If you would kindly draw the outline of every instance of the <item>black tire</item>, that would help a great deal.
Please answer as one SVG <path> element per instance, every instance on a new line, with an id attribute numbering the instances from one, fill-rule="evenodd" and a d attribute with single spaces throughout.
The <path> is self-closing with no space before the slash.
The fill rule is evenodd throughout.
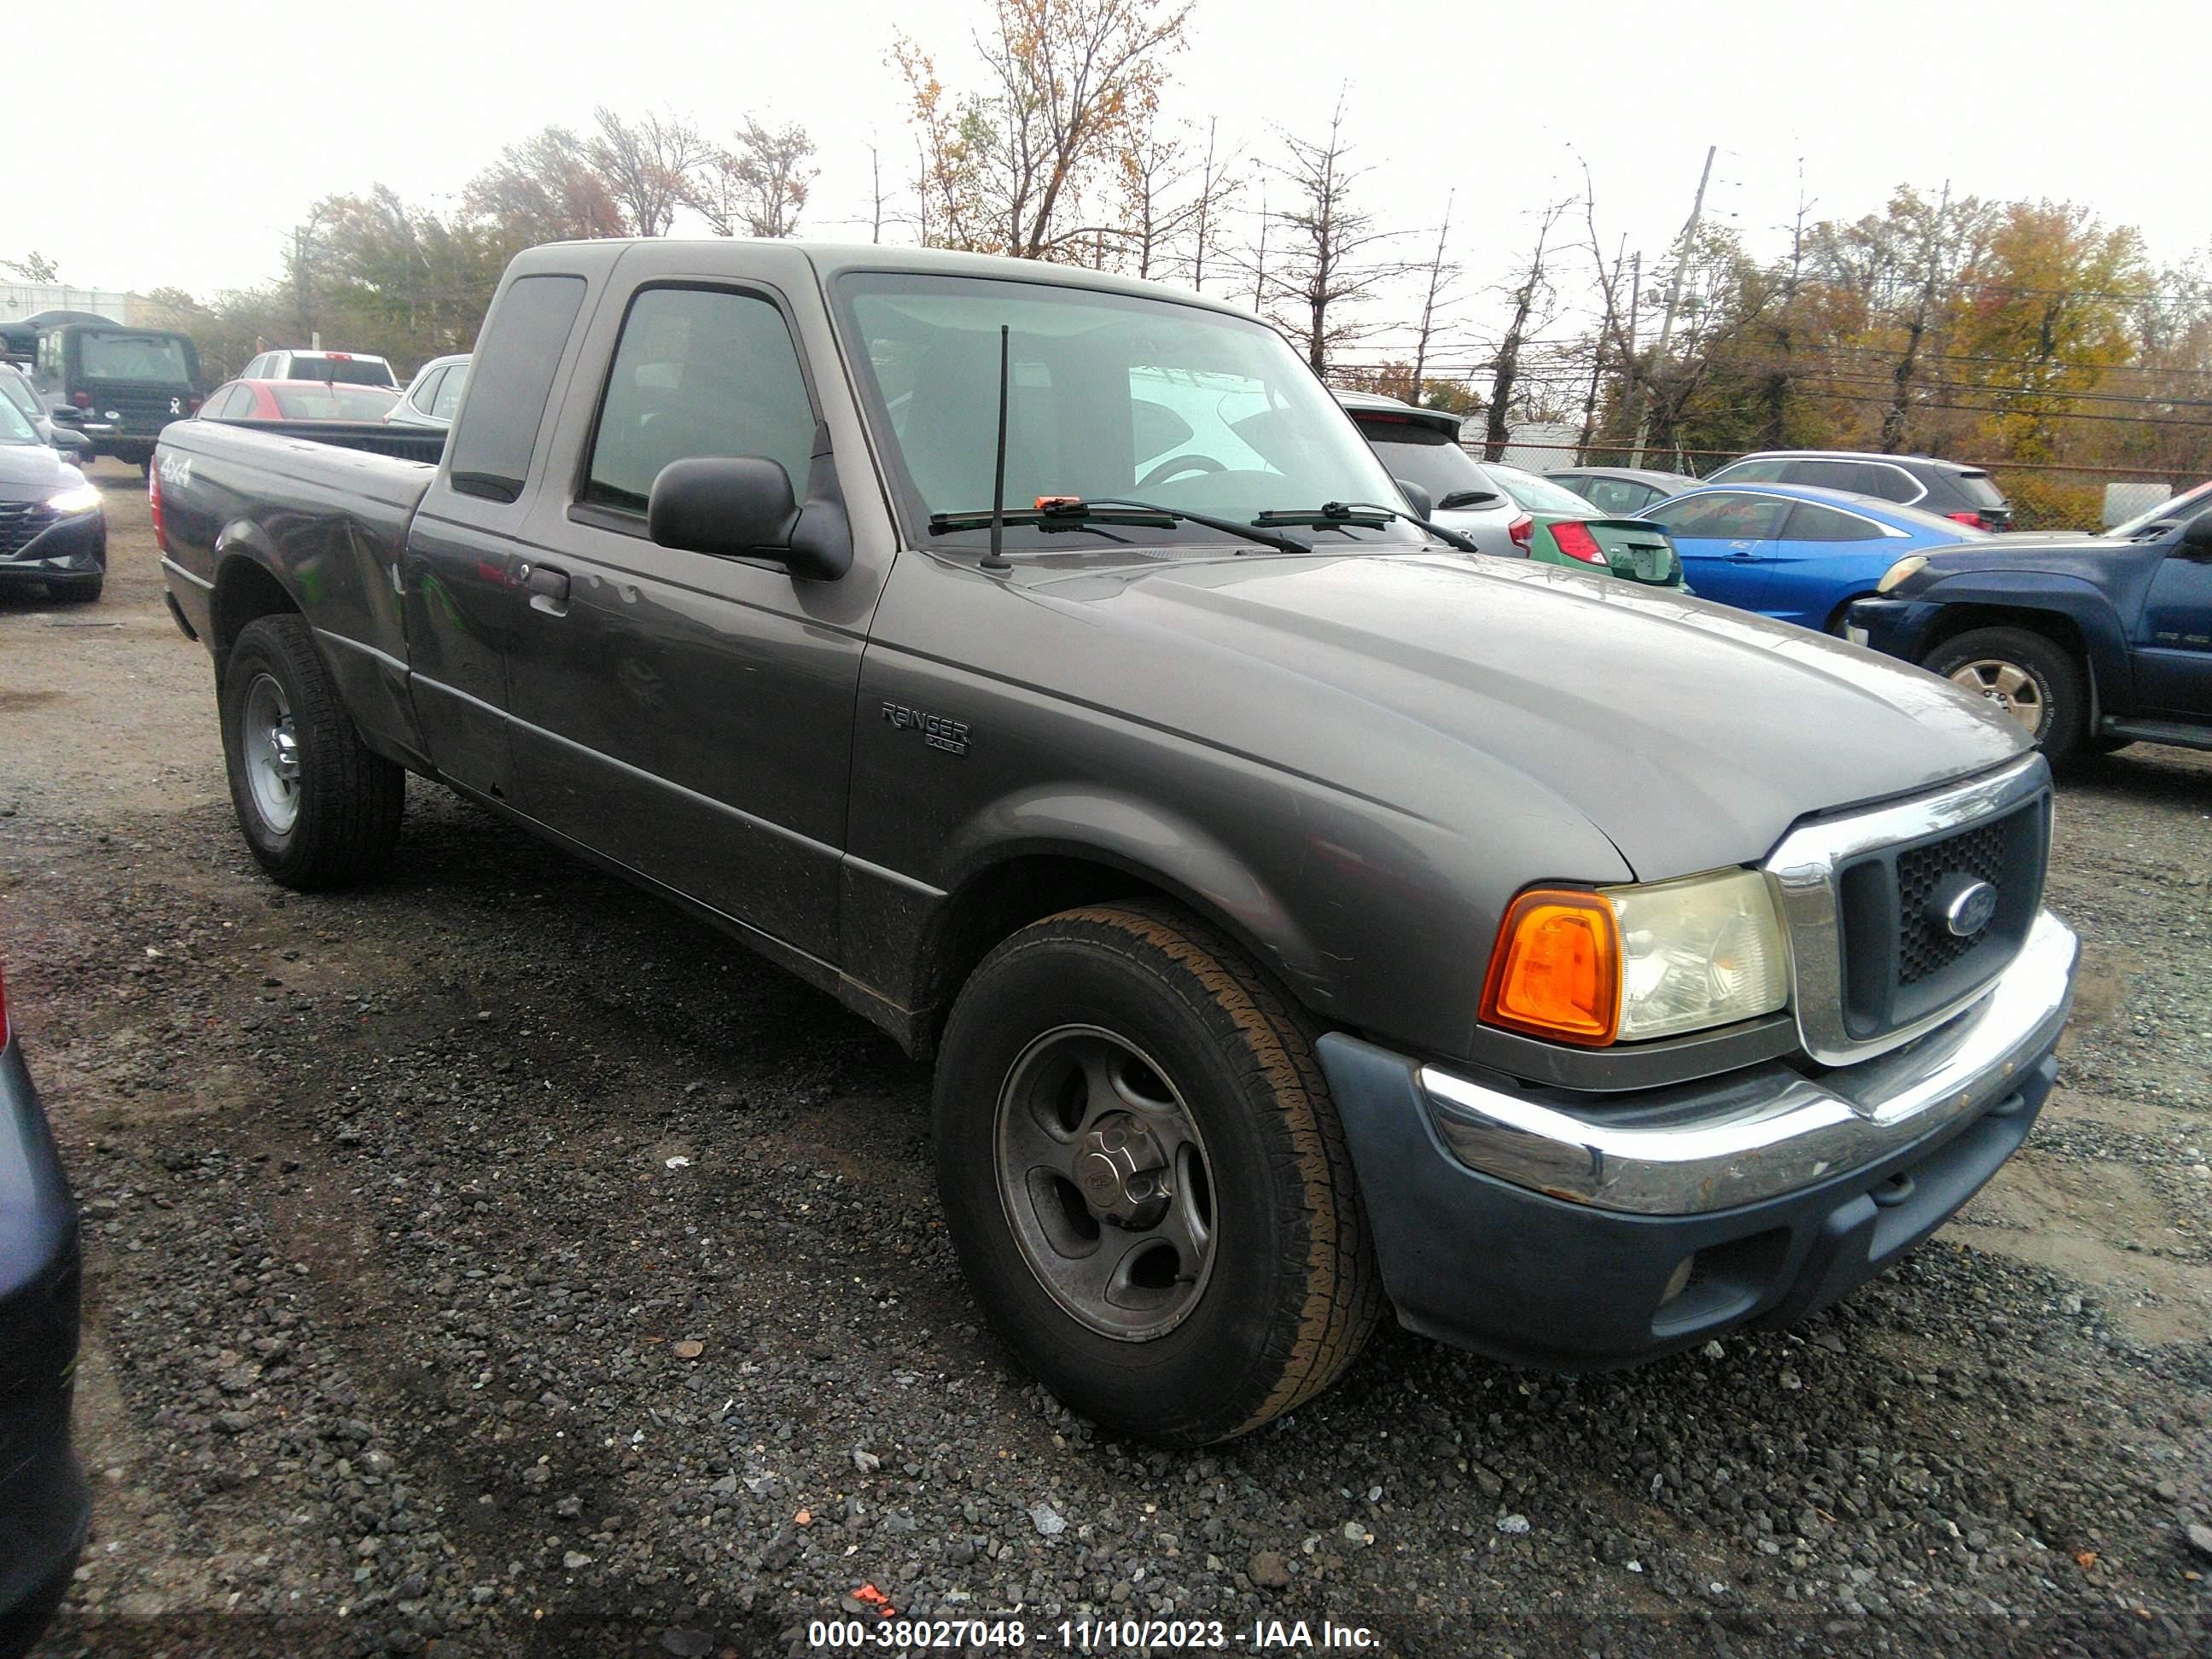
<path id="1" fill-rule="evenodd" d="M 1106 1426 L 1166 1445 L 1195 1446 L 1240 1436 L 1297 1407 L 1330 1385 L 1358 1354 L 1383 1309 L 1383 1290 L 1340 1123 L 1303 1017 L 1235 945 L 1175 906 L 1137 905 L 1072 909 L 1024 928 L 993 950 L 961 990 L 945 1034 L 935 1085 L 935 1164 L 949 1227 L 968 1280 L 998 1334 L 1062 1402 Z M 1072 1026 L 1105 1030 L 1152 1060 L 1201 1136 L 1211 1243 L 1208 1266 L 1173 1328 L 1139 1340 L 1105 1334 L 1070 1314 L 1026 1257 L 1000 1188 L 1000 1100 L 1014 1083 L 1018 1061 Z"/>
<path id="2" fill-rule="evenodd" d="M 2008 669 L 2025 677 L 2040 708 L 2032 735 L 2054 765 L 2072 757 L 2086 736 L 2086 695 L 2082 666 L 2067 649 L 2043 634 L 2023 629 L 1996 627 L 1969 630 L 1945 641 L 1929 655 L 1923 665 L 1948 679 L 1965 672 L 1972 664 L 1996 665 L 1981 676 Z"/>
<path id="3" fill-rule="evenodd" d="M 339 886 L 372 877 L 386 866 L 397 840 L 404 806 L 404 771 L 367 749 L 344 707 L 304 618 L 289 614 L 258 618 L 244 628 L 228 653 L 219 692 L 225 756 L 236 817 L 254 858 L 278 884 L 303 890 Z M 287 710 L 295 762 L 291 820 L 279 823 L 258 798 L 246 752 L 247 705 L 265 679 Z"/>
<path id="4" fill-rule="evenodd" d="M 100 598 L 104 586 L 104 574 L 89 577 L 56 581 L 50 585 L 55 598 L 68 603 L 86 604 L 95 602 Z"/>

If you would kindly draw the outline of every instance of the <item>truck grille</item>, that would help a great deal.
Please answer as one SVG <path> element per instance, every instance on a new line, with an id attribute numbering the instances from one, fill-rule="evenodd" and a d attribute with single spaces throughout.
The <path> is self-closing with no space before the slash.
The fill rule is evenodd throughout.
<path id="1" fill-rule="evenodd" d="M 57 515 L 41 502 L 0 501 L 0 558 L 13 558 L 53 523 Z"/>
<path id="2" fill-rule="evenodd" d="M 2046 848 L 2046 803 L 2039 799 L 1973 824 L 1865 854 L 1838 872 L 1845 1029 L 1855 1037 L 1870 1038 L 1908 1024 L 1966 995 L 2003 968 L 2023 944 L 2040 904 Z M 1996 908 L 1984 927 L 1963 937 L 1952 933 L 1942 915 L 1945 893 L 1978 881 L 1995 889 Z"/>
<path id="3" fill-rule="evenodd" d="M 1939 889 L 1951 873 L 1961 873 L 1995 887 L 2002 898 L 2007 878 L 2004 827 L 1990 823 L 1937 842 L 1911 848 L 1898 856 L 1898 979 L 1900 986 L 1912 986 L 1959 961 L 1974 947 L 1974 939 L 1954 935 L 1931 911 Z"/>

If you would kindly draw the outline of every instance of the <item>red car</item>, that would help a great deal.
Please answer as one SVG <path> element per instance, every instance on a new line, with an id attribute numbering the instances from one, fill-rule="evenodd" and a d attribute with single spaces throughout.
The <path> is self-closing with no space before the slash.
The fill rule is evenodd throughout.
<path id="1" fill-rule="evenodd" d="M 225 383 L 206 397 L 198 418 L 233 422 L 290 421 L 381 422 L 399 399 L 398 389 L 356 384 L 284 380 L 243 379 Z"/>

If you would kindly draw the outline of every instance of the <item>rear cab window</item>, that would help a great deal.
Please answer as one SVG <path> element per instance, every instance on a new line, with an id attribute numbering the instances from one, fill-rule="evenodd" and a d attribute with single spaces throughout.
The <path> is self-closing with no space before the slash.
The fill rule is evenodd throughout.
<path id="1" fill-rule="evenodd" d="M 484 396 L 473 399 L 448 448 L 449 482 L 455 491 L 501 501 L 517 501 L 526 479 L 550 391 L 588 286 L 581 276 L 558 273 L 531 274 L 515 278 L 495 306 L 471 369 L 489 387 Z"/>

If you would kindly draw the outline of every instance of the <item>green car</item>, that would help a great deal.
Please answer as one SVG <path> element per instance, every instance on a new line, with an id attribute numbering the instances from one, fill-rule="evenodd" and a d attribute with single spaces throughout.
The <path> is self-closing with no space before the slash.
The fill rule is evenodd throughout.
<path id="1" fill-rule="evenodd" d="M 1584 498 L 1538 474 L 1499 463 L 1483 462 L 1480 469 L 1529 518 L 1526 530 L 1516 526 L 1516 542 L 1525 540 L 1528 557 L 1538 562 L 1608 571 L 1611 574 L 1648 585 L 1687 591 L 1682 564 L 1662 526 L 1648 520 L 1594 516 L 1601 511 Z"/>
<path id="2" fill-rule="evenodd" d="M 1427 495 L 1432 520 L 1471 540 L 1482 553 L 1602 571 L 1646 585 L 1683 589 L 1682 566 L 1662 526 L 1646 520 L 1604 516 L 1603 510 L 1552 481 L 1516 467 L 1479 461 L 1460 443 L 1461 416 L 1371 393 L 1338 392 L 1337 399 L 1395 479 Z"/>

